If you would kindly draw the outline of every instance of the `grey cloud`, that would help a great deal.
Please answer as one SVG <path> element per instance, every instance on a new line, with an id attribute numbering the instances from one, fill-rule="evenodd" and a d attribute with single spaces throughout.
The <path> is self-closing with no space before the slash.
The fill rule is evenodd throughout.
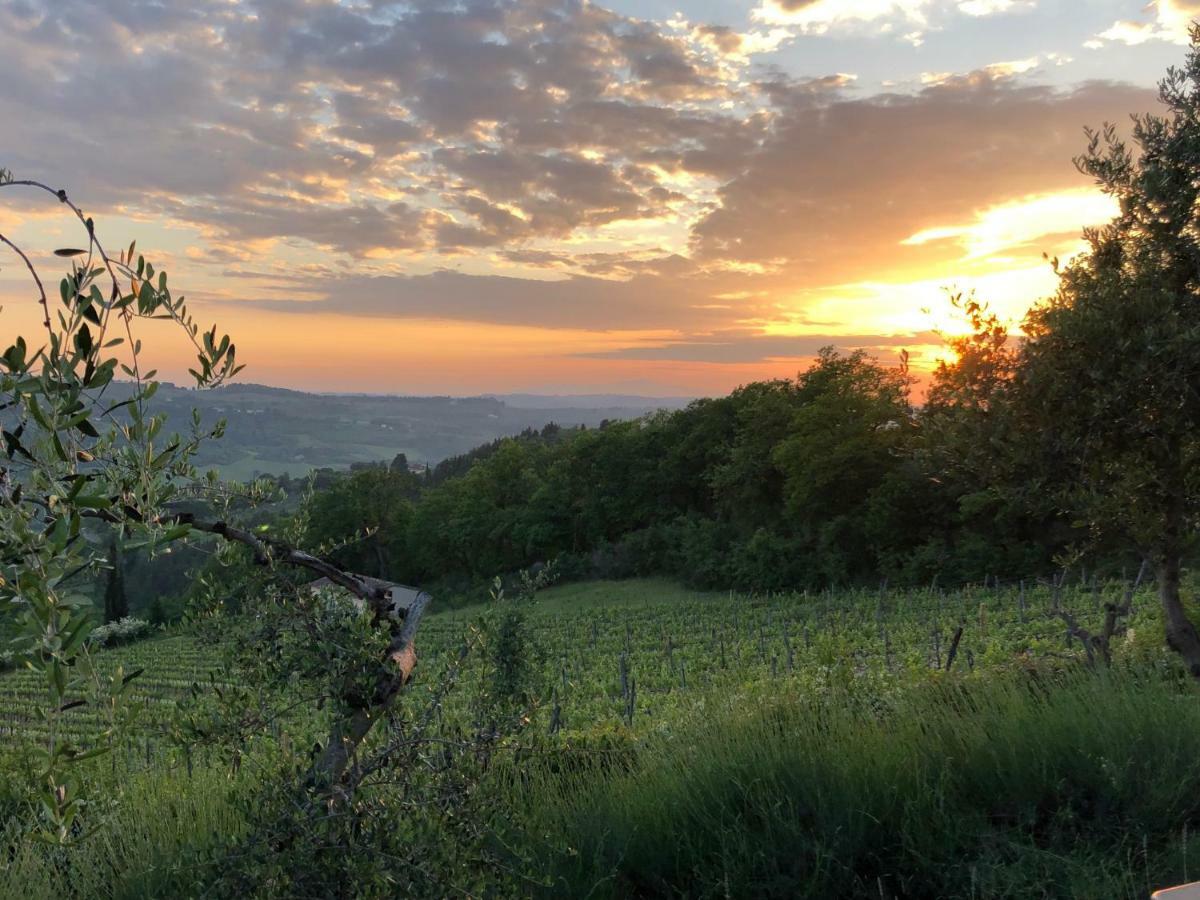
<path id="1" fill-rule="evenodd" d="M 729 26 L 719 25 L 701 25 L 697 27 L 699 33 L 707 38 L 723 53 L 733 53 L 739 51 L 743 44 L 743 38 L 739 33 Z"/>
<path id="2" fill-rule="evenodd" d="M 508 261 L 526 266 L 560 270 L 574 270 L 599 277 L 628 279 L 640 275 L 664 278 L 687 277 L 694 274 L 694 267 L 691 261 L 681 256 L 668 253 L 664 248 L 648 248 L 639 252 L 579 252 L 573 253 L 542 249 L 521 248 L 502 251 L 500 255 Z"/>
<path id="3" fill-rule="evenodd" d="M 766 133 L 767 117 L 764 113 L 743 117 L 719 116 L 648 103 L 598 99 L 573 104 L 557 118 L 515 122 L 505 126 L 505 133 L 515 147 L 541 151 L 566 146 L 610 147 L 618 143 L 638 162 L 652 162 L 670 170 L 681 168 L 698 173 L 725 177 L 736 174 Z"/>
<path id="4" fill-rule="evenodd" d="M 729 146 L 738 129 L 737 118 L 702 100 L 725 96 L 696 47 L 651 25 L 570 0 L 342 4 L 276 0 L 232 4 L 210 0 L 31 0 L 0 7 L 0 116 L 23 124 L 3 163 L 54 181 L 63 180 L 97 206 L 126 204 L 204 224 L 228 241 L 260 237 L 301 238 L 356 255 L 377 247 L 454 249 L 568 234 L 575 229 L 649 214 L 672 197 L 650 179 L 628 177 L 638 157 L 677 160 L 703 150 L 709 135 Z M 414 229 L 375 205 L 368 195 L 383 184 L 428 205 L 447 190 L 487 201 L 479 206 L 456 200 L 443 209 L 456 219 L 432 216 Z M 617 128 L 588 127 L 587 105 L 661 119 L 633 142 Z M 297 197 L 329 178 L 347 180 L 355 200 L 324 198 L 330 219 L 311 225 L 303 220 L 315 212 Z M 498 202 L 522 201 L 524 227 L 498 227 L 493 213 Z"/>
<path id="5" fill-rule="evenodd" d="M 680 42 L 666 37 L 648 23 L 638 23 L 622 30 L 617 39 L 618 47 L 634 74 L 650 94 L 670 96 L 682 90 L 684 94 L 697 89 L 701 90 L 712 83 L 712 74 L 681 47 Z"/>
<path id="6" fill-rule="evenodd" d="M 1129 112 L 1153 108 L 1155 95 L 1149 90 L 1108 83 L 1091 83 L 1070 91 L 1027 86 L 977 73 L 910 95 L 888 95 L 859 99 L 814 96 L 807 84 L 780 96 L 784 106 L 763 146 L 750 156 L 744 171 L 720 188 L 720 202 L 693 231 L 693 249 L 697 258 L 754 261 L 782 259 L 811 286 L 846 280 L 861 272 L 882 273 L 889 266 L 916 266 L 944 256 L 944 249 L 932 246 L 906 248 L 903 258 L 896 253 L 901 240 L 925 228 L 959 222 L 978 209 L 1022 195 L 1085 186 L 1070 161 L 1083 148 L 1083 125 L 1124 119 Z"/>
<path id="7" fill-rule="evenodd" d="M 858 349 L 898 351 L 905 347 L 940 343 L 941 339 L 936 334 L 920 333 L 901 335 L 850 335 L 820 334 L 784 337 L 757 334 L 747 331 L 727 331 L 709 335 L 692 335 L 676 341 L 640 344 L 614 350 L 580 355 L 592 358 L 653 361 L 698 362 L 733 364 L 757 363 L 773 359 L 804 359 L 814 356 L 822 347 L 833 346 L 843 350 Z"/>
<path id="8" fill-rule="evenodd" d="M 610 221 L 658 214 L 662 200 L 652 188 L 639 190 L 611 166 L 568 153 L 533 154 L 524 152 L 456 149 L 439 151 L 434 157 L 447 169 L 462 179 L 464 189 L 476 188 L 489 198 L 514 204 L 527 214 L 528 226 L 523 233 L 562 236 L 578 227 L 603 224 Z M 459 208 L 482 219 L 496 208 L 463 199 Z"/>
<path id="9" fill-rule="evenodd" d="M 370 144 L 377 155 L 390 155 L 423 139 L 427 135 L 423 128 L 409 119 L 403 109 L 392 106 L 385 95 L 372 96 L 341 91 L 333 95 L 333 104 L 340 123 L 332 130 L 336 136 L 359 143 Z"/>
<path id="10" fill-rule="evenodd" d="M 445 273 L 411 278 L 308 276 L 300 293 L 323 297 L 314 304 L 263 300 L 274 309 L 330 310 L 352 315 L 432 316 L 559 327 L 728 328 L 738 321 L 777 313 L 771 294 L 886 274 L 887 267 L 924 264 L 946 253 L 934 244 L 897 251 L 900 240 L 926 227 L 963 222 L 976 209 L 1018 195 L 1082 184 L 1069 161 L 1082 145 L 1081 128 L 1154 106 L 1151 91 L 1100 82 L 1069 91 L 1031 87 L 977 73 L 914 94 L 857 97 L 840 75 L 798 81 L 768 70 L 752 86 L 723 84 L 687 37 L 575 0 L 432 0 L 347 4 L 284 0 L 25 0 L 0 6 L 0 117 L 11 123 L 0 164 L 68 186 L 89 208 L 121 205 L 201 226 L 216 236 L 213 256 L 236 261 L 238 242 L 272 238 L 304 240 L 355 257 L 379 248 L 466 254 L 483 248 L 512 263 L 584 274 L 554 282 Z M 661 215 L 665 207 L 692 199 L 659 180 L 659 171 L 709 176 L 722 187 L 693 233 L 690 258 L 653 252 L 576 253 L 550 242 L 591 226 Z M 766 263 L 770 276 L 719 271 L 730 262 Z M 712 25 L 698 34 L 730 48 L 736 33 Z M 712 308 L 719 293 L 753 297 L 724 310 Z M 726 352 L 699 339 L 670 352 Z M 382 187 L 405 202 L 379 201 Z"/>
<path id="11" fill-rule="evenodd" d="M 420 246 L 424 213 L 404 203 L 340 205 L 322 203 L 319 198 L 300 204 L 293 198 L 260 192 L 242 194 L 223 202 L 220 207 L 183 209 L 173 200 L 167 201 L 167 209 L 178 219 L 187 218 L 199 224 L 216 226 L 242 239 L 250 240 L 265 239 L 286 235 L 303 239 L 349 253 L 355 253 L 375 248 L 392 249 Z"/>
<path id="12" fill-rule="evenodd" d="M 508 210 L 491 204 L 479 197 L 468 196 L 454 199 L 459 208 L 471 216 L 477 222 L 478 226 L 464 226 L 449 220 L 439 223 L 436 232 L 438 246 L 447 252 L 464 248 L 493 246 L 524 237 L 530 232 L 529 224 Z"/>
<path id="13" fill-rule="evenodd" d="M 555 280 L 470 275 L 446 270 L 419 276 L 350 276 L 332 279 L 324 287 L 325 298 L 314 301 L 266 300 L 248 301 L 257 307 L 290 312 L 320 311 L 373 317 L 434 318 L 553 328 L 612 329 L 662 329 L 676 327 L 681 320 L 719 325 L 730 315 L 727 309 L 703 309 L 720 284 L 707 280 L 640 275 L 623 281 L 580 276 Z M 761 310 L 748 303 L 741 310 L 747 316 Z"/>

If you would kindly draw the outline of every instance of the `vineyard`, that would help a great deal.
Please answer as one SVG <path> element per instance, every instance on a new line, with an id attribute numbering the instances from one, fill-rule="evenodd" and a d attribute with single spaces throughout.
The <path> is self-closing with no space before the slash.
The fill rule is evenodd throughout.
<path id="1" fill-rule="evenodd" d="M 67 711 L 57 725 L 59 738 L 82 744 L 109 726 L 103 705 L 93 701 L 104 683 L 119 672 L 118 679 L 133 675 L 131 701 L 127 704 L 134 716 L 134 731 L 152 742 L 163 732 L 179 699 L 189 693 L 193 684 L 206 682 L 216 660 L 215 655 L 195 638 L 185 634 L 172 634 L 109 650 L 93 651 L 88 655 L 94 674 L 88 680 L 91 696 L 78 698 L 89 701 Z M 45 737 L 47 726 L 38 711 L 45 705 L 44 681 L 27 670 L 0 674 L 0 736 L 7 740 L 37 740 Z"/>
<path id="2" fill-rule="evenodd" d="M 1160 811 L 1197 778 L 1192 737 L 1200 711 L 1187 693 L 1163 688 L 1176 661 L 1164 651 L 1153 587 L 1061 577 L 1054 581 L 760 596 L 688 591 L 667 580 L 598 581 L 554 586 L 529 601 L 509 599 L 429 616 L 420 630 L 418 675 L 398 706 L 393 727 L 376 731 L 376 743 L 417 735 L 409 758 L 370 789 L 389 828 L 397 822 L 388 810 L 412 789 L 428 799 L 455 781 L 437 747 L 462 746 L 456 765 L 478 766 L 484 807 L 506 810 L 488 825 L 514 849 L 503 865 L 520 867 L 547 895 L 586 893 L 617 869 L 634 883 L 685 884 L 697 895 L 720 894 L 726 880 L 753 885 L 762 846 L 774 847 L 765 859 L 792 859 L 793 848 L 812 842 L 810 896 L 827 896 L 840 881 L 874 891 L 876 865 L 952 892 L 967 879 L 981 879 L 980 896 L 1022 894 L 1036 884 L 1095 882 L 1091 896 L 1142 896 L 1151 872 L 1182 872 L 1200 844 Z M 251 744 L 181 745 L 177 725 L 215 698 L 258 698 L 262 684 L 231 685 L 223 647 L 198 631 L 166 634 L 88 656 L 100 697 L 106 679 L 131 675 L 133 719 L 112 754 L 87 767 L 95 783 L 125 798 L 114 821 L 119 840 L 86 844 L 71 866 L 79 897 L 103 893 L 119 877 L 129 897 L 193 890 L 193 852 L 219 836 L 233 847 L 251 825 L 250 805 L 282 760 L 298 766 L 328 728 L 299 681 L 275 699 L 287 713 Z M 485 703 L 496 680 L 494 625 L 508 611 L 520 616 L 530 690 L 520 696 L 518 725 L 496 741 L 479 730 L 503 709 Z M 1096 785 L 1103 785 L 1128 827 L 1096 832 L 1107 848 L 1104 867 L 1069 843 L 1044 847 L 1021 826 L 1066 803 L 1088 822 Z M 17 771 L 22 750 L 48 738 L 32 673 L 0 674 L 0 730 Z M 1089 677 L 1084 640 L 1101 633 L 1108 604 L 1132 605 L 1128 627 L 1114 633 L 1110 652 L 1122 678 Z M 52 896 L 59 876 L 54 859 L 30 843 L 10 865 L 29 896 Z M 79 743 L 110 726 L 104 706 L 89 701 L 66 712 L 57 735 Z M 1001 671 L 1065 669 L 1057 691 L 1034 695 Z M 994 782 L 996 797 L 1021 797 L 1017 804 L 978 821 L 973 785 Z M 910 814 L 923 823 L 916 856 L 891 821 Z M 1021 859 L 1013 868 L 981 850 L 992 841 Z M 443 846 L 436 803 L 424 822 L 435 848 Z M 812 821 L 789 811 L 802 797 L 813 804 Z M 602 767 L 577 769 L 579 759 L 606 760 Z M 675 834 L 690 833 L 691 849 L 679 849 Z M 1160 738 L 1170 750 L 1149 752 Z M 147 827 L 149 815 L 170 825 Z"/>
<path id="3" fill-rule="evenodd" d="M 886 690 L 887 682 L 949 670 L 962 674 L 1037 660 L 1085 660 L 1086 648 L 1067 623 L 1094 634 L 1100 629 L 1106 603 L 1123 602 L 1129 585 L 1120 582 L 1028 583 L 896 591 L 886 589 L 762 596 L 690 592 L 663 580 L 569 584 L 546 591 L 524 608 L 537 701 L 530 714 L 540 729 L 568 734 L 621 726 L 635 734 L 656 728 L 700 703 L 712 692 L 780 679 L 815 692 L 848 678 Z M 160 741 L 177 701 L 189 694 L 193 684 L 206 685 L 221 661 L 217 649 L 188 634 L 175 634 L 93 654 L 97 676 L 137 672 L 133 694 L 137 730 L 148 747 Z M 480 609 L 431 616 L 421 630 L 417 693 L 437 687 Z M 0 674 L 0 736 L 35 740 L 44 736 L 37 684 L 31 672 Z M 1161 626 L 1149 588 L 1133 594 L 1130 627 L 1115 640 L 1117 655 L 1158 651 Z M 104 711 L 89 703 L 68 711 L 64 736 L 76 740 L 105 728 Z M 451 712 L 471 692 L 480 661 L 468 658 L 460 691 L 445 702 Z"/>
<path id="4" fill-rule="evenodd" d="M 762 596 L 687 592 L 668 582 L 646 580 L 568 585 L 549 590 L 531 605 L 527 618 L 533 652 L 541 669 L 541 702 L 534 715 L 547 730 L 584 731 L 600 726 L 622 724 L 638 732 L 663 724 L 713 691 L 783 679 L 816 692 L 846 678 L 876 684 L 948 670 L 963 673 L 1042 660 L 1085 660 L 1088 656 L 1078 632 L 1098 633 L 1105 615 L 1105 603 L 1124 603 L 1130 585 L 1121 582 L 1023 583 L 909 591 L 865 590 Z M 1128 630 L 1114 641 L 1116 655 L 1156 653 L 1161 643 L 1157 608 L 1148 589 L 1141 588 L 1131 596 L 1132 615 Z M 451 655 L 460 642 L 466 613 L 432 618 L 422 634 L 424 664 Z"/>

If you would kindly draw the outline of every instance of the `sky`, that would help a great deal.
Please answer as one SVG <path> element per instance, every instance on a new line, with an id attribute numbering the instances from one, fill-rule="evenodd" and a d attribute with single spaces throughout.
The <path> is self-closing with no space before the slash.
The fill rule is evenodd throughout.
<path id="1" fill-rule="evenodd" d="M 1010 322 L 1055 288 L 1046 255 L 1065 258 L 1079 250 L 1081 228 L 1110 218 L 1115 209 L 1071 163 L 1087 144 L 1083 129 L 1157 110 L 1155 82 L 1185 55 L 1188 20 L 1200 14 L 1200 0 L 654 0 L 417 0 L 0 0 L 0 167 L 68 190 L 112 248 L 132 241 L 186 295 L 195 318 L 232 334 L 245 368 L 241 380 L 312 390 L 460 394 L 515 392 L 719 395 L 751 380 L 795 376 L 823 346 L 865 350 L 890 365 L 905 348 L 920 373 L 944 353 L 938 334 L 960 330 L 947 296 L 973 290 Z M 61 267 L 50 251 L 80 243 L 79 227 L 52 198 L 7 188 L 0 195 L 0 232 L 30 251 L 47 273 Z M 0 341 L 35 333 L 40 319 L 30 283 L 12 256 L 0 259 Z M 146 365 L 181 383 L 192 360 L 180 335 L 156 322 L 141 332 Z"/>

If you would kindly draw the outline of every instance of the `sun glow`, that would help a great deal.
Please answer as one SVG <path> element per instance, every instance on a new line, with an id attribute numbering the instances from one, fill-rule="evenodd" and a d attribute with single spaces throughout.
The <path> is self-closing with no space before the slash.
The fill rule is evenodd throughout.
<path id="1" fill-rule="evenodd" d="M 1026 249 L 1040 238 L 1051 236 L 1077 235 L 1082 227 L 1111 219 L 1118 211 L 1116 200 L 1092 189 L 1080 189 L 1025 197 L 987 208 L 976 213 L 974 222 L 926 228 L 901 241 L 903 246 L 920 246 L 939 241 L 954 241 L 966 251 L 965 260 L 975 260 L 990 257 L 1006 251 Z"/>

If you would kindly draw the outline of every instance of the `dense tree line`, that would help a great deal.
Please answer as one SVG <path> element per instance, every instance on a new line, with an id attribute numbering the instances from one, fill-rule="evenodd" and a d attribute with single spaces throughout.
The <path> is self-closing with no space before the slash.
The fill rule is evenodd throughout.
<path id="1" fill-rule="evenodd" d="M 349 473 L 315 494 L 308 507 L 308 537 L 345 565 L 398 580 L 475 582 L 554 558 L 570 577 L 670 574 L 697 586 L 780 590 L 889 579 L 892 583 L 977 579 L 988 575 L 1043 571 L 1074 535 L 1044 502 L 1024 489 L 1018 472 L 1000 472 L 986 483 L 978 481 L 980 419 L 986 419 L 989 383 L 970 374 L 982 354 L 963 342 L 958 363 L 938 369 L 927 403 L 917 408 L 911 397 L 913 380 L 905 367 L 888 367 L 860 352 L 840 353 L 828 348 L 796 379 L 751 383 L 722 398 L 698 400 L 683 410 L 587 429 L 548 429 L 497 442 L 439 467 L 428 480 L 384 464 Z"/>

